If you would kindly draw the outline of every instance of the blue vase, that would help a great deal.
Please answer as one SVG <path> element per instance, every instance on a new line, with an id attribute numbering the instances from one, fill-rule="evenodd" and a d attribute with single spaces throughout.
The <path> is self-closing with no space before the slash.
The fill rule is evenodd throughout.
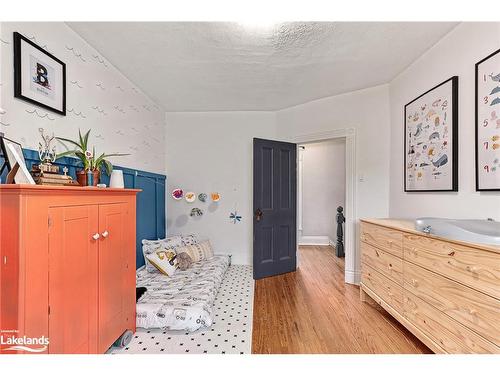
<path id="1" fill-rule="evenodd" d="M 88 170 L 90 171 L 87 171 L 87 186 L 93 186 L 93 182 L 94 176 L 92 172 L 92 171 Z"/>

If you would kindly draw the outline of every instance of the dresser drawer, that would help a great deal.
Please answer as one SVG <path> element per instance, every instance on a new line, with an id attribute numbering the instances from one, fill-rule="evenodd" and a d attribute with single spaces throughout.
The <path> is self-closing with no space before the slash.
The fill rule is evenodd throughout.
<path id="1" fill-rule="evenodd" d="M 469 328 L 498 346 L 500 342 L 500 301 L 492 297 L 436 274 L 414 264 L 404 261 L 404 288 L 442 312 Z"/>
<path id="2" fill-rule="evenodd" d="M 399 257 L 403 258 L 402 244 L 403 240 L 402 239 L 403 235 L 401 232 L 380 226 L 367 223 L 363 222 L 361 226 L 361 241 L 377 247 Z"/>
<path id="3" fill-rule="evenodd" d="M 395 256 L 390 253 L 363 242 L 361 242 L 362 262 L 383 274 L 400 285 L 403 285 L 403 260 Z"/>
<path id="4" fill-rule="evenodd" d="M 415 263 L 423 267 L 445 276 L 495 297 L 500 299 L 500 254 L 435 239 L 417 235 L 405 234 L 403 239 L 404 259 Z"/>
<path id="5" fill-rule="evenodd" d="M 403 293 L 403 313 L 404 317 L 433 340 L 437 344 L 448 353 L 500 353 L 500 348 L 485 339 L 451 318 L 434 308 L 426 302 L 405 290 Z"/>
<path id="6" fill-rule="evenodd" d="M 362 268 L 362 284 L 367 287 L 375 293 L 385 302 L 399 312 L 402 311 L 402 287 L 365 264 Z"/>

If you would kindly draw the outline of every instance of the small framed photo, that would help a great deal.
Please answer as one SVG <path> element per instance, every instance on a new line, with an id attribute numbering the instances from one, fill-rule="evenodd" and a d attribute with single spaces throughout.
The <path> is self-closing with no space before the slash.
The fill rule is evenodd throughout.
<path id="1" fill-rule="evenodd" d="M 26 162 L 24 158 L 23 152 L 21 144 L 11 140 L 4 137 L 0 137 L 0 148 L 4 159 L 4 163 L 8 171 L 11 171 L 14 167 L 16 163 L 19 165 L 19 169 L 14 178 L 14 182 L 17 184 L 35 184 L 34 180 L 27 169 Z"/>
<path id="2" fill-rule="evenodd" d="M 404 192 L 443 192 L 458 191 L 458 76 L 454 76 L 424 93 L 406 105 L 404 110 L 405 120 L 405 153 L 404 157 L 405 163 L 404 169 L 405 173 Z"/>
<path id="3" fill-rule="evenodd" d="M 493 53 L 477 63 L 475 66 L 475 109 L 476 122 L 475 126 L 476 154 L 476 191 L 500 191 L 500 49 Z"/>
<path id="4" fill-rule="evenodd" d="M 62 115 L 66 115 L 66 64 L 28 39 L 17 32 L 14 32 L 14 96 L 34 104 Z"/>

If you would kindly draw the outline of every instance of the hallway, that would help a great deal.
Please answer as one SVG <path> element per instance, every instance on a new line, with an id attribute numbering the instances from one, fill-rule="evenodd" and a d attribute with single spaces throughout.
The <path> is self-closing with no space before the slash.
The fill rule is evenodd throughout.
<path id="1" fill-rule="evenodd" d="M 289 354 L 368 353 L 430 353 L 430 350 L 411 334 L 386 312 L 376 305 L 360 302 L 359 287 L 344 283 L 344 260 L 335 257 L 332 246 L 299 246 L 299 269 L 295 272 L 259 280 L 255 284 L 253 335 L 252 340 L 252 354 Z"/>

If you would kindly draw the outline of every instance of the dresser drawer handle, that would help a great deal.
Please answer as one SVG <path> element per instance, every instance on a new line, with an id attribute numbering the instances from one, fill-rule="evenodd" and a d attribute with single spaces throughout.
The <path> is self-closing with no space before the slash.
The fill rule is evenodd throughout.
<path id="1" fill-rule="evenodd" d="M 467 309 L 469 310 L 469 314 L 472 315 L 476 316 L 477 314 L 477 310 L 473 309 Z"/>
<path id="2" fill-rule="evenodd" d="M 477 267 L 473 266 L 466 266 L 466 270 L 472 273 L 477 273 L 477 269 L 478 271 Z"/>
<path id="3" fill-rule="evenodd" d="M 94 233 L 96 234 L 92 235 L 92 237 L 94 240 L 98 240 L 100 237 L 99 233 Z"/>

